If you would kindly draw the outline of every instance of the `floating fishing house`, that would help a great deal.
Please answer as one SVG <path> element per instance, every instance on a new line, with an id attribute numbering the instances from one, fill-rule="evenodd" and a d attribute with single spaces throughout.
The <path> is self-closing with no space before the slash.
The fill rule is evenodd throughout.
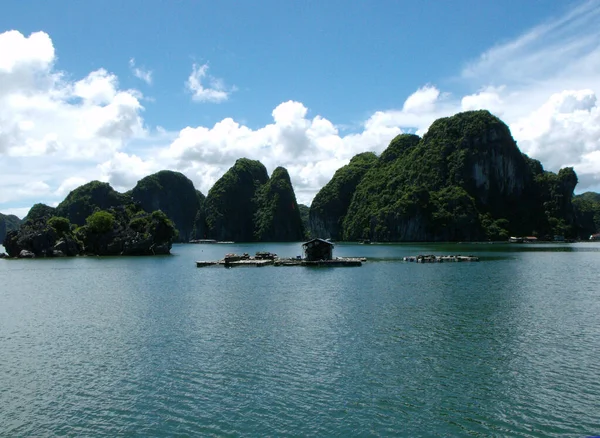
<path id="1" fill-rule="evenodd" d="M 364 258 L 333 257 L 333 250 L 334 244 L 327 240 L 317 238 L 309 241 L 303 244 L 304 258 L 280 258 L 275 254 L 264 252 L 257 252 L 255 256 L 251 256 L 247 254 L 240 255 L 234 254 L 227 254 L 222 260 L 214 261 L 196 261 L 197 267 L 220 265 L 227 267 L 242 266 L 265 266 L 269 265 L 280 266 L 303 266 L 326 267 L 357 266 L 361 266 L 366 259 Z"/>
<path id="2" fill-rule="evenodd" d="M 333 260 L 333 250 L 334 244 L 326 240 L 318 238 L 316 238 L 307 242 L 302 245 L 304 253 L 304 259 L 307 261 L 318 261 Z"/>

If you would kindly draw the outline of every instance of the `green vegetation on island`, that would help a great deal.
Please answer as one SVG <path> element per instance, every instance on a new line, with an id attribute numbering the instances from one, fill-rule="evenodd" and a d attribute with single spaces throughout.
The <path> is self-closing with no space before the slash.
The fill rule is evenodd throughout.
<path id="1" fill-rule="evenodd" d="M 342 225 L 345 218 L 351 201 L 357 186 L 363 177 L 379 160 L 373 152 L 365 152 L 357 155 L 346 165 L 336 171 L 332 179 L 316 195 L 311 205 L 309 216 L 310 235 L 314 237 L 324 237 L 338 240 L 342 239 Z"/>
<path id="2" fill-rule="evenodd" d="M 599 232 L 600 230 L 600 194 L 592 192 L 586 192 L 582 194 L 574 196 L 572 203 L 575 211 L 576 221 L 579 228 L 579 233 L 581 237 L 590 236 Z"/>
<path id="3" fill-rule="evenodd" d="M 42 204 L 34 205 L 18 230 L 14 230 L 7 234 L 4 245 L 10 257 L 31 257 L 72 256 L 81 254 L 96 255 L 131 255 L 168 254 L 177 233 L 172 221 L 161 211 L 147 212 L 129 196 L 117 192 L 107 183 L 92 181 L 70 192 L 66 199 L 55 208 Z"/>
<path id="4" fill-rule="evenodd" d="M 163 170 L 140 180 L 132 190 L 126 193 L 135 201 L 139 203 L 144 210 L 149 211 L 161 210 L 173 221 L 179 233 L 179 241 L 187 242 L 193 238 L 197 215 L 200 211 L 205 196 L 196 190 L 191 180 L 179 172 Z"/>
<path id="5" fill-rule="evenodd" d="M 23 222 L 30 220 L 34 220 L 46 218 L 47 219 L 51 217 L 56 215 L 56 208 L 47 205 L 42 203 L 35 203 L 29 211 L 27 215 L 23 220 Z"/>
<path id="6" fill-rule="evenodd" d="M 208 238 L 224 241 L 232 241 L 249 242 L 255 240 L 255 228 L 254 219 L 258 209 L 257 195 L 259 190 L 269 179 L 267 171 L 264 165 L 258 161 L 241 158 L 220 178 L 210 190 L 205 200 L 206 232 Z"/>
<path id="7" fill-rule="evenodd" d="M 457 241 L 504 240 L 510 235 L 531 235 L 547 238 L 557 235 L 576 238 L 577 230 L 571 199 L 577 178 L 572 168 L 564 168 L 557 174 L 544 171 L 540 163 L 527 157 L 520 152 L 506 125 L 487 111 L 469 111 L 435 121 L 423 138 L 409 134 L 402 134 L 395 138 L 371 167 L 363 174 L 350 194 L 345 193 L 345 199 L 351 198 L 339 230 L 343 240 L 367 239 L 381 241 Z M 339 221 L 340 214 L 322 207 L 320 199 L 342 199 L 330 194 L 330 186 L 336 179 L 337 175 L 318 193 L 311 209 L 311 233 L 320 229 L 314 225 Z"/>
<path id="8" fill-rule="evenodd" d="M 332 178 L 316 195 L 310 207 L 298 204 L 288 172 L 284 167 L 275 168 L 270 178 L 264 165 L 259 161 L 241 158 L 216 182 L 206 197 L 180 172 L 161 171 L 141 179 L 133 189 L 124 194 L 117 192 L 107 183 L 93 181 L 73 190 L 56 208 L 36 203 L 22 222 L 15 216 L 0 215 L 0 238 L 6 236 L 4 245 L 11 256 L 46 256 L 88 254 L 151 254 L 168 253 L 172 242 L 199 239 L 245 242 L 260 241 L 298 241 L 310 236 L 337 240 L 408 241 L 505 241 L 510 236 L 536 236 L 542 240 L 560 236 L 586 239 L 600 230 L 600 194 L 589 192 L 573 197 L 578 178 L 573 169 L 566 166 L 557 173 L 545 171 L 541 163 L 521 153 L 506 124 L 487 111 L 471 111 L 436 120 L 422 138 L 413 134 L 401 134 L 394 138 L 379 157 L 370 151 L 358 154 L 336 172 Z"/>
<path id="9" fill-rule="evenodd" d="M 306 205 L 302 204 L 298 204 L 298 207 L 305 234 L 304 238 L 307 239 L 311 238 L 310 234 L 309 215 L 310 211 L 310 207 Z"/>
<path id="10" fill-rule="evenodd" d="M 227 241 L 249 242 L 256 241 L 298 241 L 306 237 L 294 191 L 287 170 L 281 167 L 275 169 L 270 179 L 264 165 L 258 161 L 241 158 L 216 182 L 209 192 L 204 202 L 205 226 L 205 238 Z"/>
<path id="11" fill-rule="evenodd" d="M 86 219 L 98 209 L 103 210 L 115 207 L 126 205 L 132 202 L 131 196 L 115 191 L 108 183 L 97 181 L 92 181 L 77 188 L 70 192 L 65 199 L 56 208 L 56 215 L 67 218 L 74 224 L 81 226 L 85 224 Z"/>
<path id="12" fill-rule="evenodd" d="M 17 230 L 20 226 L 22 221 L 18 217 L 14 215 L 5 215 L 0 212 L 0 244 L 3 244 L 6 234 L 10 231 Z"/>
<path id="13" fill-rule="evenodd" d="M 305 238 L 305 232 L 295 195 L 289 175 L 286 169 L 278 166 L 273 172 L 270 178 L 257 192 L 257 204 L 258 208 L 254 218 L 255 226 L 255 241 L 299 241 Z"/>

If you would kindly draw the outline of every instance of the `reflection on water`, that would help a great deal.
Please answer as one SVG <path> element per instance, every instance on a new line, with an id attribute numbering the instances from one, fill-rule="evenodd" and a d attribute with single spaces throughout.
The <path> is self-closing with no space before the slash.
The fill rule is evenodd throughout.
<path id="1" fill-rule="evenodd" d="M 0 260 L 0 349 L 2 356 L 0 363 L 0 435 L 170 436 L 177 435 L 493 435 L 534 436 L 591 435 L 600 433 L 597 417 L 597 401 L 600 397 L 600 369 L 596 355 L 600 326 L 600 281 L 597 274 L 599 244 L 471 245 L 336 245 L 335 256 L 367 256 L 371 261 L 358 268 L 319 269 L 287 268 L 195 268 L 195 259 L 218 259 L 226 252 L 253 252 L 264 249 L 286 256 L 296 256 L 299 244 L 235 245 L 177 245 L 172 257 L 124 258 L 85 258 L 50 260 Z M 478 263 L 415 264 L 398 262 L 403 256 L 419 254 L 475 254 L 483 260 Z"/>

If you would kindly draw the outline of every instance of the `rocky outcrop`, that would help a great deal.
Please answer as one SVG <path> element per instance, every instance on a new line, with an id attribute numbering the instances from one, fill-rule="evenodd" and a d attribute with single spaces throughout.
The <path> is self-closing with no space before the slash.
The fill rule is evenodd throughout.
<path id="1" fill-rule="evenodd" d="M 298 207 L 301 219 L 305 233 L 305 237 L 306 239 L 310 239 L 311 235 L 309 221 L 310 207 L 306 205 L 302 204 L 298 204 Z"/>
<path id="2" fill-rule="evenodd" d="M 544 171 L 540 163 L 527 157 L 520 152 L 507 127 L 501 120 L 486 111 L 471 111 L 435 121 L 421 140 L 414 136 L 401 135 L 394 140 L 372 168 L 367 171 L 356 187 L 342 225 L 344 240 L 354 240 L 365 238 L 381 241 L 422 241 L 503 240 L 510 234 L 547 236 L 553 233 L 572 235 L 574 214 L 570 205 L 572 194 L 577 178 L 572 169 L 563 169 L 558 175 Z"/>
<path id="3" fill-rule="evenodd" d="M 144 211 L 134 204 L 97 211 L 86 219 L 86 224 L 73 231 L 67 219 L 55 217 L 30 220 L 23 224 L 18 231 L 9 232 L 4 244 L 9 257 L 25 258 L 74 256 L 82 254 L 89 255 L 146 255 L 169 254 L 176 231 L 171 221 L 160 211 L 156 211 L 151 214 Z"/>
<path id="4" fill-rule="evenodd" d="M 72 223 L 80 226 L 85 224 L 85 219 L 97 210 L 105 210 L 113 207 L 122 206 L 132 203 L 132 199 L 128 196 L 115 191 L 109 184 L 97 181 L 93 181 L 85 184 L 70 192 L 68 196 L 56 208 L 54 215 L 67 218 Z"/>
<path id="5" fill-rule="evenodd" d="M 0 245 L 2 244 L 6 235 L 10 231 L 15 230 L 19 228 L 22 222 L 17 216 L 13 215 L 5 215 L 0 212 Z"/>
<path id="6" fill-rule="evenodd" d="M 270 179 L 257 192 L 257 211 L 254 218 L 255 224 L 255 240 L 260 241 L 266 241 L 279 242 L 304 240 L 305 234 L 300 212 L 290 178 L 286 168 L 278 167 L 273 172 Z"/>
<path id="7" fill-rule="evenodd" d="M 57 215 L 55 208 L 42 203 L 35 203 L 29 211 L 27 215 L 23 220 L 24 223 L 31 220 L 46 219 Z"/>
<path id="8" fill-rule="evenodd" d="M 72 234 L 66 235 L 62 235 L 49 225 L 45 219 L 37 219 L 28 221 L 21 226 L 19 230 L 10 231 L 7 235 L 4 244 L 9 257 L 29 258 L 38 257 L 73 256 L 78 255 L 81 251 L 82 247 Z"/>
<path id="9" fill-rule="evenodd" d="M 140 180 L 128 194 L 132 197 L 134 201 L 139 202 L 142 208 L 147 211 L 161 210 L 173 221 L 179 233 L 178 240 L 182 242 L 189 242 L 194 236 L 194 229 L 201 226 L 197 222 L 202 223 L 202 219 L 199 215 L 204 196 L 194 188 L 192 181 L 179 172 L 163 170 Z M 203 229 L 199 229 L 197 233 L 202 233 Z"/>
<path id="10" fill-rule="evenodd" d="M 333 177 L 316 195 L 311 205 L 309 213 L 309 225 L 311 236 L 317 237 L 330 238 L 337 240 L 342 238 L 342 225 L 357 186 L 366 172 L 378 162 L 375 154 L 368 152 L 355 155 L 347 165 L 337 170 Z"/>
<path id="11" fill-rule="evenodd" d="M 247 242 L 255 240 L 255 228 L 254 219 L 258 209 L 257 195 L 259 190 L 269 179 L 267 171 L 264 165 L 258 161 L 241 158 L 218 180 L 208 193 L 205 201 L 206 223 L 206 234 L 207 238 L 225 241 Z"/>
<path id="12" fill-rule="evenodd" d="M 76 237 L 81 241 L 83 253 L 93 255 L 150 255 L 169 254 L 176 231 L 174 225 L 160 209 L 151 214 L 142 210 L 136 205 L 131 204 L 125 207 L 121 206 L 98 212 L 88 218 L 85 226 L 79 228 L 76 232 Z M 100 214 L 104 216 L 101 221 L 95 220 Z"/>

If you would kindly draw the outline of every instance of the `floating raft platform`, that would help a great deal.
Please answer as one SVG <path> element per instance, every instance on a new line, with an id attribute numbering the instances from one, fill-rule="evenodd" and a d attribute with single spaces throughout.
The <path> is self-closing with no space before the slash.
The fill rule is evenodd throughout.
<path id="1" fill-rule="evenodd" d="M 297 266 L 320 267 L 348 267 L 361 266 L 367 258 L 339 258 L 328 260 L 311 261 L 294 258 L 268 258 L 266 259 L 250 257 L 250 258 L 231 260 L 226 259 L 215 261 L 196 261 L 196 267 L 218 266 L 231 267 L 250 267 L 275 266 Z"/>
<path id="2" fill-rule="evenodd" d="M 431 255 L 419 255 L 417 256 L 412 256 L 404 257 L 403 261 L 409 262 L 424 263 L 431 263 L 454 262 L 479 262 L 479 257 L 474 256 L 470 255 L 465 256 L 461 255 L 445 255 L 441 256 Z"/>
<path id="3" fill-rule="evenodd" d="M 334 258 L 336 259 L 327 260 L 311 261 L 300 259 L 279 259 L 275 260 L 274 265 L 277 266 L 298 266 L 321 267 L 345 267 L 362 266 L 362 263 L 366 261 L 366 258 Z"/>

